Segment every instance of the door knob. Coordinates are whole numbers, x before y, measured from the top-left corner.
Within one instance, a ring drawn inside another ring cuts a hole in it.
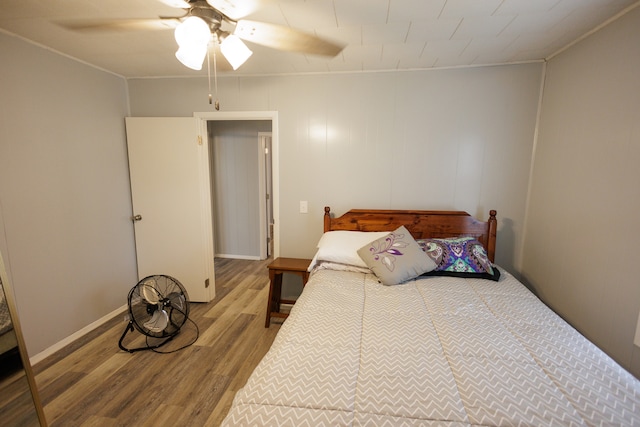
[[[142,220],[142,216],[138,214],[138,215],[133,216],[132,219],[134,221],[140,221]]]

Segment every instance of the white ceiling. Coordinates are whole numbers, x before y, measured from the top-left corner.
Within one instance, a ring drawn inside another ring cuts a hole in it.
[[[336,57],[328,58],[274,50],[246,42],[255,53],[238,71],[231,71],[222,56],[217,56],[219,70],[236,74],[267,74],[421,69],[533,61],[547,58],[630,6],[640,4],[634,0],[263,0],[264,6],[247,18],[291,27],[345,44],[345,49]],[[56,21],[75,19],[122,19],[180,15],[182,11],[167,6],[157,0],[0,0],[0,28],[69,56],[125,77],[186,76],[207,75],[206,63],[202,71],[193,71],[181,65],[173,56],[177,48],[172,29],[149,31],[76,32],[61,27]]]

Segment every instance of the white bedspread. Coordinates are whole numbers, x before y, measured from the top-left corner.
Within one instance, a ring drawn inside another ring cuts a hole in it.
[[[640,382],[567,324],[503,269],[501,281],[431,277],[392,287],[380,285],[372,275],[322,270],[314,273],[269,351],[238,395],[223,425],[230,426],[385,426],[405,426],[531,425],[535,426],[582,425],[640,426]]]

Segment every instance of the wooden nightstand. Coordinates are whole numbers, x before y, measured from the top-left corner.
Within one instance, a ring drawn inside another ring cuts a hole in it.
[[[281,299],[282,283],[282,279],[283,273],[289,273],[298,275],[302,278],[303,286],[305,285],[308,279],[309,273],[307,269],[311,261],[310,259],[286,258],[279,257],[268,265],[270,282],[270,287],[267,308],[265,327],[269,327],[271,317],[277,317],[284,318],[288,317],[288,313],[280,313],[280,303],[290,304],[294,304],[296,300],[285,300]]]

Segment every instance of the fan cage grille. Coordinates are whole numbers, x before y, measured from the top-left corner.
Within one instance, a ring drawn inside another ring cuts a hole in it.
[[[133,326],[141,333],[149,337],[164,338],[176,335],[187,320],[189,315],[189,302],[186,290],[182,284],[175,278],[164,275],[152,275],[141,280],[130,291],[128,297],[129,314]],[[165,327],[160,330],[156,330],[152,327],[154,315],[159,309],[166,312],[168,321]]]

